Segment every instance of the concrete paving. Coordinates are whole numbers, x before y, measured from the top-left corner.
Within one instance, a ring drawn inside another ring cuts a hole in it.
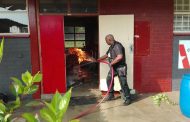
[[[176,106],[165,104],[167,103],[162,103],[160,107],[156,105],[154,105],[151,96],[156,94],[142,94],[138,96],[138,97],[133,103],[128,106],[124,106],[122,100],[118,99],[111,101],[103,103],[101,105],[96,111],[88,115],[81,118],[80,119],[81,122],[190,122],[190,119],[183,116],[180,111],[179,106],[180,105],[174,105]],[[86,109],[92,105],[77,105],[75,106],[70,106],[68,110],[65,118],[64,121],[69,121],[70,119]],[[172,101],[177,102],[178,104],[179,96],[179,91],[175,91],[173,92],[166,93]]]
[[[136,100],[131,104],[128,106],[124,106],[123,104],[123,100],[121,100],[121,98],[111,101],[102,103],[99,108],[98,108],[92,113],[88,115],[81,118],[80,117],[80,122],[190,122],[190,119],[182,115],[179,108],[179,105],[174,105],[176,106],[165,104],[167,103],[162,103],[160,107],[156,105],[154,105],[151,96],[156,95],[154,94],[140,94]],[[92,106],[92,104],[88,104],[88,102],[84,103],[86,104],[71,104],[69,107],[63,122],[67,122],[77,115],[81,112],[89,108],[89,106]],[[15,112],[14,116],[17,116],[24,112],[31,112],[36,113],[42,106],[41,107],[37,107],[29,108],[23,107]],[[179,96],[179,91],[173,91],[175,92],[170,92],[166,93],[172,101],[177,102],[178,104]],[[24,122],[24,120],[22,119],[17,119],[13,122]],[[92,90],[90,94],[94,93],[94,91],[97,93],[97,90]],[[91,99],[86,99],[89,100]]]

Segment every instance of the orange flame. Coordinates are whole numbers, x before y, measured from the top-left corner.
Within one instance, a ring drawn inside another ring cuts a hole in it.
[[[80,50],[82,49],[74,48],[70,48],[69,51],[70,54],[74,54],[78,56],[78,60],[79,64],[83,61],[93,61],[93,60],[89,58],[89,57],[85,52],[85,51]]]

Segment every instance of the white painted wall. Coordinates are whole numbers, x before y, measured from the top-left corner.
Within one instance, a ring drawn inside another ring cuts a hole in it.
[[[108,49],[110,47],[106,44],[105,40],[105,36],[108,34],[113,34],[116,40],[122,43],[125,48],[126,58],[127,66],[128,64],[127,77],[128,83],[130,88],[133,88],[133,54],[134,36],[134,15],[100,15],[99,18],[99,48],[100,56],[104,55]],[[109,70],[109,68],[108,66],[104,64],[100,64],[100,90],[105,91],[107,91],[107,87],[106,80],[107,74]],[[120,90],[120,85],[118,79],[118,77],[115,77],[115,90],[118,91]],[[131,49],[132,47],[132,51]]]

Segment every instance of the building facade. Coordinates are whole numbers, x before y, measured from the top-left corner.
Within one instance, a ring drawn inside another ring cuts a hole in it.
[[[85,50],[88,52],[91,57],[96,58],[100,55],[100,45],[106,45],[104,40],[100,40],[100,28],[105,25],[100,26],[100,16],[113,15],[133,15],[133,29],[134,37],[131,49],[133,52],[133,67],[128,66],[132,69],[133,87],[140,92],[157,92],[178,90],[180,85],[180,81],[183,74],[189,72],[190,64],[188,53],[190,49],[189,45],[190,41],[190,0],[161,0],[157,1],[149,0],[69,0],[22,0],[18,2],[9,0],[1,0],[0,5],[0,32],[0,36],[5,38],[5,48],[3,61],[1,65],[0,75],[0,86],[1,92],[8,92],[7,88],[10,83],[9,77],[14,75],[18,76],[27,69],[35,73],[39,71],[43,72],[43,79],[40,89],[34,96],[36,98],[40,98],[42,94],[51,94],[58,90],[64,93],[67,89],[67,80],[69,77],[70,70],[68,66],[72,66],[75,59],[75,56],[69,59],[68,56],[68,52],[70,48],[77,48]],[[119,23],[112,23],[116,25]],[[98,74],[97,78],[100,80]]]

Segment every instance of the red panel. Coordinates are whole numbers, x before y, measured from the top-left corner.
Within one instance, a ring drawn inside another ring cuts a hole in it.
[[[135,56],[142,56],[149,55],[150,51],[150,29],[149,22],[139,21],[137,22],[135,22],[135,38],[134,42],[135,46],[134,51]]]
[[[40,27],[41,45],[42,63],[43,83],[43,93],[46,94],[53,93],[57,90],[62,93],[66,91],[66,87],[65,64],[64,47],[64,43],[63,20],[63,16],[47,15],[43,15],[41,16],[40,17]]]
[[[38,36],[37,24],[36,11],[35,7],[36,3],[35,0],[28,0],[29,16],[30,38],[31,58],[32,70],[32,74],[34,74],[38,72],[39,70],[40,72],[40,64],[39,51]],[[39,99],[41,95],[41,83],[35,83],[39,85],[39,87],[38,91],[34,94],[33,95],[34,98]]]
[[[135,22],[135,31],[134,46],[135,44],[134,53],[134,77],[135,75],[134,80],[134,87],[137,91],[141,92],[142,90],[142,73],[143,75],[142,70],[143,72],[142,66],[143,62],[142,64],[142,56],[146,56],[149,55],[150,51],[150,29],[149,22],[140,21],[136,21],[138,22]]]

